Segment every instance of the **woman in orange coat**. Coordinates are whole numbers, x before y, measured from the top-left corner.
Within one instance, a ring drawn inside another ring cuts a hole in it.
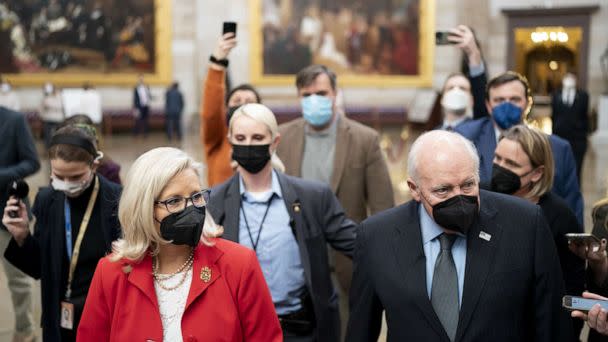
[[[215,236],[222,230],[205,211],[208,190],[201,190],[197,166],[187,154],[175,148],[158,148],[141,155],[130,169],[119,205],[119,219],[123,229],[123,238],[114,244],[113,253],[99,261],[89,292],[78,330],[77,341],[282,341],[282,333],[267,286],[254,252],[237,244],[220,239],[210,240],[204,236]],[[201,231],[205,230],[201,244]]]
[[[227,138],[229,117],[240,106],[249,103],[261,103],[261,98],[255,88],[247,84],[240,85],[232,89],[226,98],[225,76],[228,63],[228,55],[237,43],[233,33],[227,33],[219,39],[218,44],[210,58],[208,71],[203,90],[203,102],[200,114],[200,130],[207,166],[207,178],[209,187],[218,185],[233,176],[236,165],[232,166],[231,161],[232,147]]]

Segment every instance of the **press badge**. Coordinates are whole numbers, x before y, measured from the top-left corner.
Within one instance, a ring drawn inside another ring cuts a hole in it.
[[[74,305],[71,303],[62,300],[61,305],[61,313],[60,326],[65,329],[71,330],[73,329],[74,321]]]

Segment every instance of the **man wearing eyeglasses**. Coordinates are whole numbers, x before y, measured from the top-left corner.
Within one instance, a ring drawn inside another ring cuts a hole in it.
[[[492,176],[492,168],[495,150],[501,133],[513,126],[524,122],[533,104],[530,87],[525,77],[513,71],[508,71],[489,80],[486,90],[486,107],[491,116],[463,123],[454,129],[474,143],[480,156],[480,178],[482,184],[489,184]],[[566,201],[568,205],[575,213],[580,224],[583,224],[583,200],[577,178],[576,165],[571,147],[567,141],[554,135],[549,135],[555,163],[555,176],[552,191]]]

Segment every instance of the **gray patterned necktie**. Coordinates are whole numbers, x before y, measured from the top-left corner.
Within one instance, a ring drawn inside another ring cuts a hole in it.
[[[457,236],[452,234],[447,234],[443,233],[438,238],[441,246],[441,250],[436,261],[434,270],[431,293],[431,303],[438,317],[451,341],[454,341],[458,324],[459,312],[458,279],[456,269],[451,250],[453,244]]]

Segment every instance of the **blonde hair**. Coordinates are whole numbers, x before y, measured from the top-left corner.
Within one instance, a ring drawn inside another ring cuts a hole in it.
[[[237,109],[232,116],[229,122],[228,135],[231,138],[233,122],[240,117],[245,116],[265,125],[271,134],[272,141],[278,136],[278,125],[274,113],[267,107],[258,103],[250,103],[242,106]],[[285,172],[285,167],[283,163],[274,150],[271,157],[271,161],[273,168],[281,172]]]
[[[133,164],[128,173],[119,203],[118,216],[122,229],[123,237],[113,243],[113,250],[112,261],[117,261],[123,258],[139,262],[149,251],[154,255],[158,254],[160,244],[170,243],[162,238],[156,227],[153,213],[155,202],[169,182],[178,174],[187,169],[193,169],[199,177],[200,164],[196,162],[188,155],[179,149],[167,147],[153,149],[141,155]],[[207,210],[201,240],[205,245],[214,245],[210,238],[221,235],[223,229],[216,224]]]
[[[533,184],[529,192],[524,197],[528,199],[541,196],[550,191],[553,185],[554,175],[554,161],[551,147],[549,139],[547,135],[536,129],[520,124],[512,127],[503,133],[502,139],[507,139],[519,143],[523,151],[528,157],[533,168],[544,166],[543,174],[539,180]]]

